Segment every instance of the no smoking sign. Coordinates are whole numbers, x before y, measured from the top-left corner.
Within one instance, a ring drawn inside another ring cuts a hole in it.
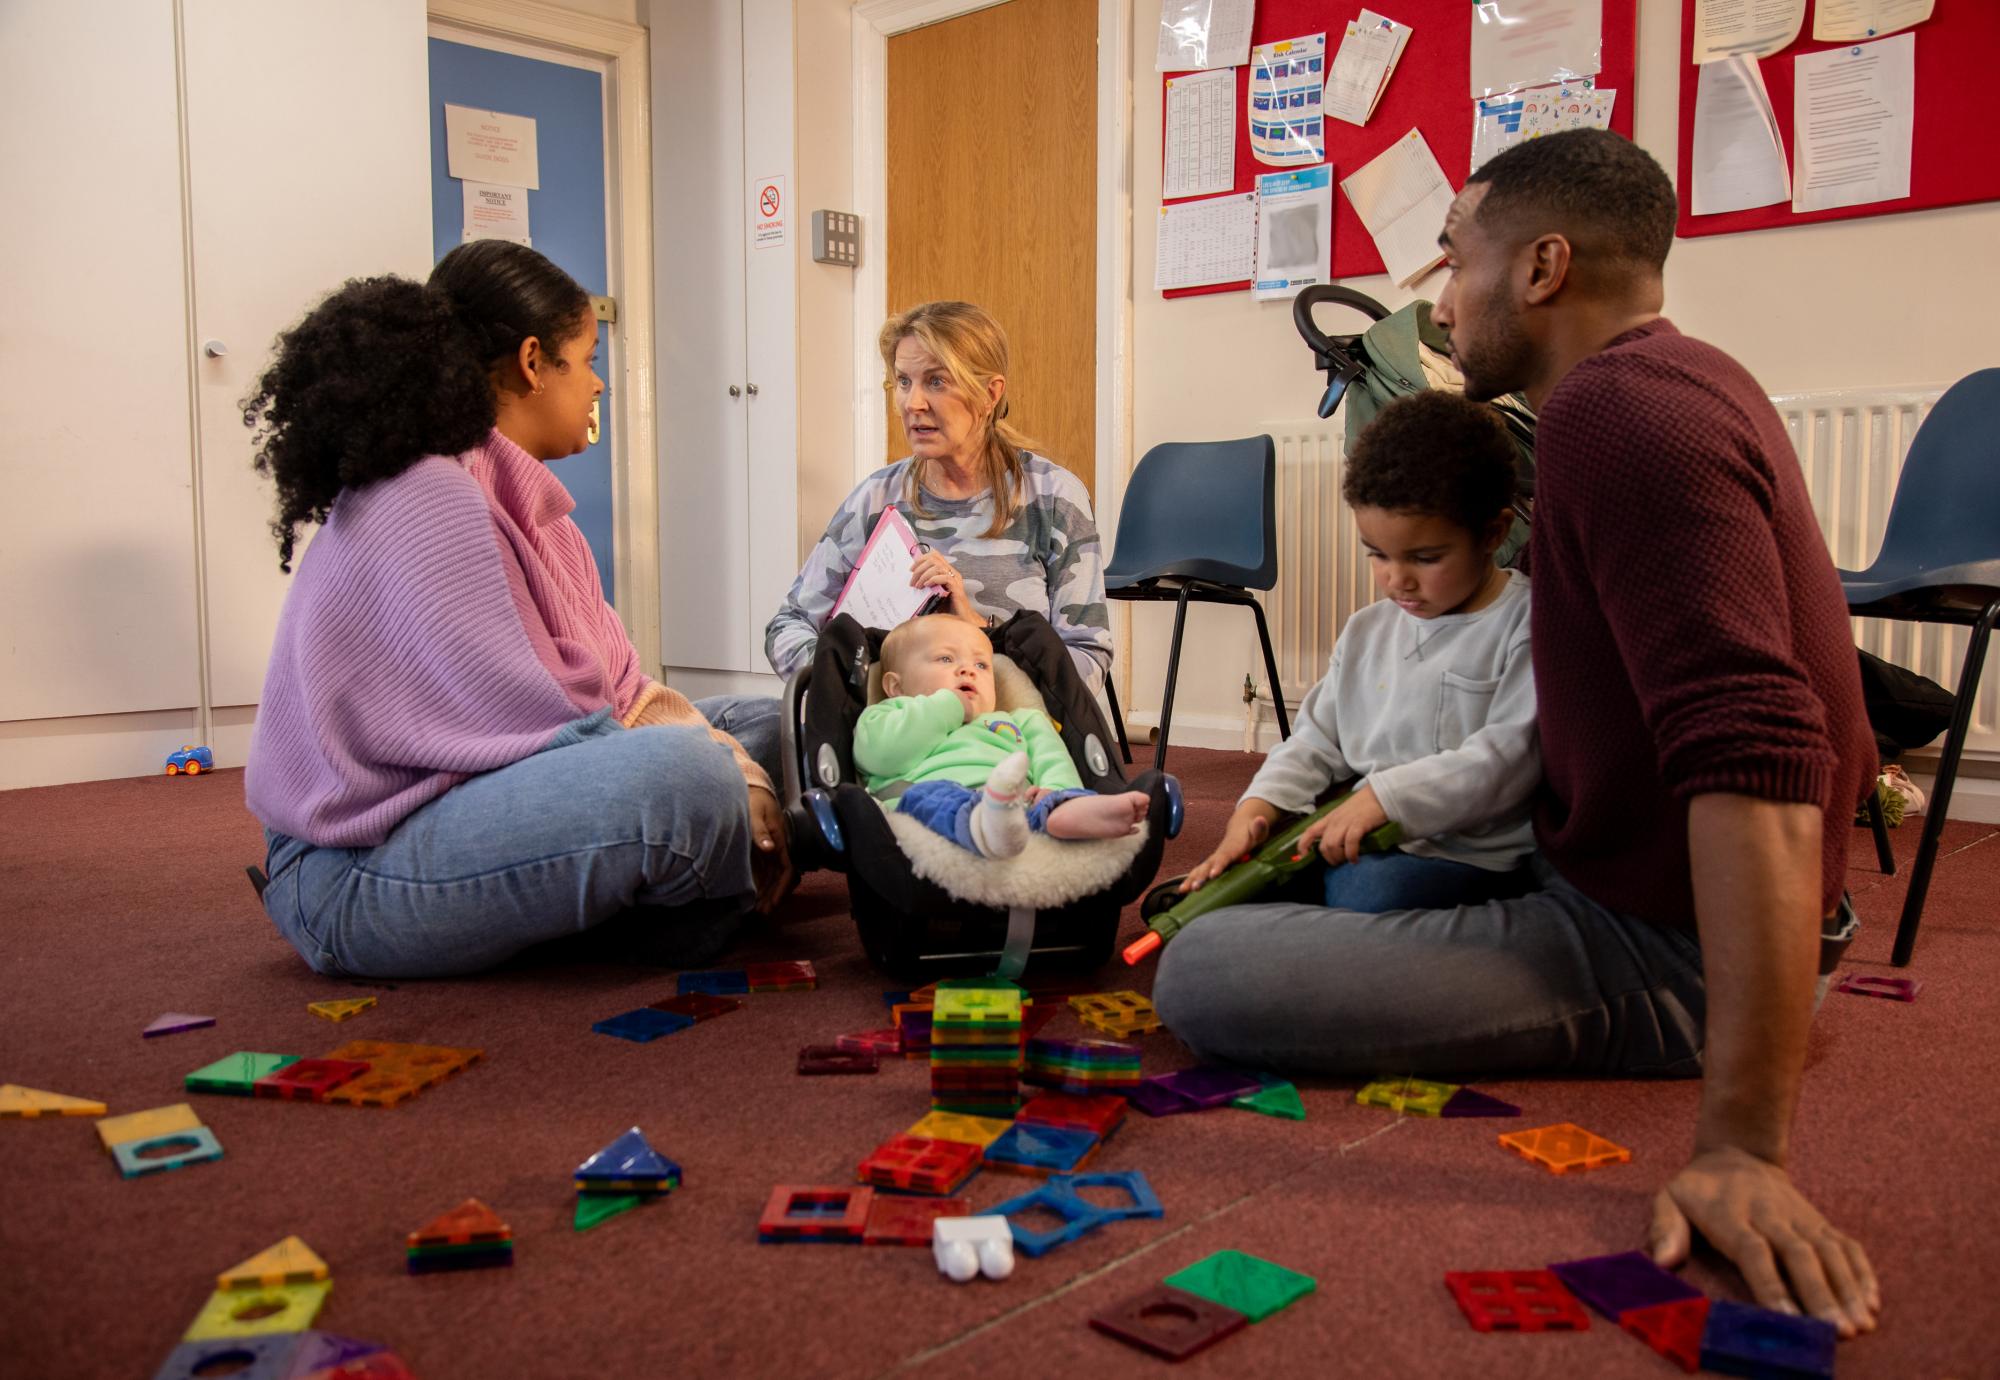
[[[787,229],[788,209],[785,203],[785,178],[780,176],[753,179],[751,190],[751,245],[756,249],[786,245],[788,241]]]

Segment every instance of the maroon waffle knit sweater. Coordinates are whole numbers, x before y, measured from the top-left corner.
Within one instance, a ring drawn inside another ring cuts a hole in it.
[[[1537,434],[1537,490],[1531,542],[1533,655],[1546,779],[1535,813],[1538,842],[1555,869],[1601,905],[1664,926],[1695,930],[1686,816],[1691,797],[1717,792],[1819,806],[1825,813],[1821,887],[1823,915],[1839,902],[1854,810],[1875,767],[1845,603],[1783,423],[1751,375],[1733,359],[1659,319],[1621,335],[1564,376],[1540,412]]]

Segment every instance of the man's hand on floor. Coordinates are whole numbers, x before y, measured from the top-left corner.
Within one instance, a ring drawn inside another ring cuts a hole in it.
[[[1804,1311],[1835,1325],[1843,1339],[1874,1328],[1881,1304],[1878,1280],[1861,1244],[1834,1228],[1793,1184],[1785,1170],[1740,1150],[1723,1148],[1699,1152],[1656,1197],[1647,1248],[1657,1264],[1673,1269],[1688,1259],[1692,1232],[1698,1232],[1739,1267],[1759,1305],[1782,1312]]]

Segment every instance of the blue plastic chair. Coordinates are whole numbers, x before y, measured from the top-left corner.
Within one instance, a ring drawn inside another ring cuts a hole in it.
[[[1246,606],[1253,610],[1281,737],[1290,733],[1266,617],[1249,590],[1269,590],[1276,583],[1275,446],[1269,435],[1230,441],[1162,444],[1149,450],[1132,473],[1120,511],[1116,549],[1104,573],[1108,599],[1177,603],[1154,767],[1163,770],[1187,606],[1191,601]],[[1107,679],[1109,704],[1126,763],[1133,760],[1121,713]]]
[[[1914,436],[1894,494],[1880,553],[1867,571],[1839,571],[1850,612],[1857,616],[1969,626],[1972,630],[1893,953],[1893,964],[1903,967],[1910,960],[1990,636],[2000,612],[2000,367],[1972,373],[1945,391]]]

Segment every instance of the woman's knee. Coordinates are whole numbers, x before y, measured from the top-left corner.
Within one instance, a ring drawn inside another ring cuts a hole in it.
[[[627,751],[621,754],[626,798],[638,804],[647,841],[661,844],[693,827],[703,832],[747,833],[748,814],[747,784],[731,752],[702,729],[673,726],[651,726],[627,731]]]

